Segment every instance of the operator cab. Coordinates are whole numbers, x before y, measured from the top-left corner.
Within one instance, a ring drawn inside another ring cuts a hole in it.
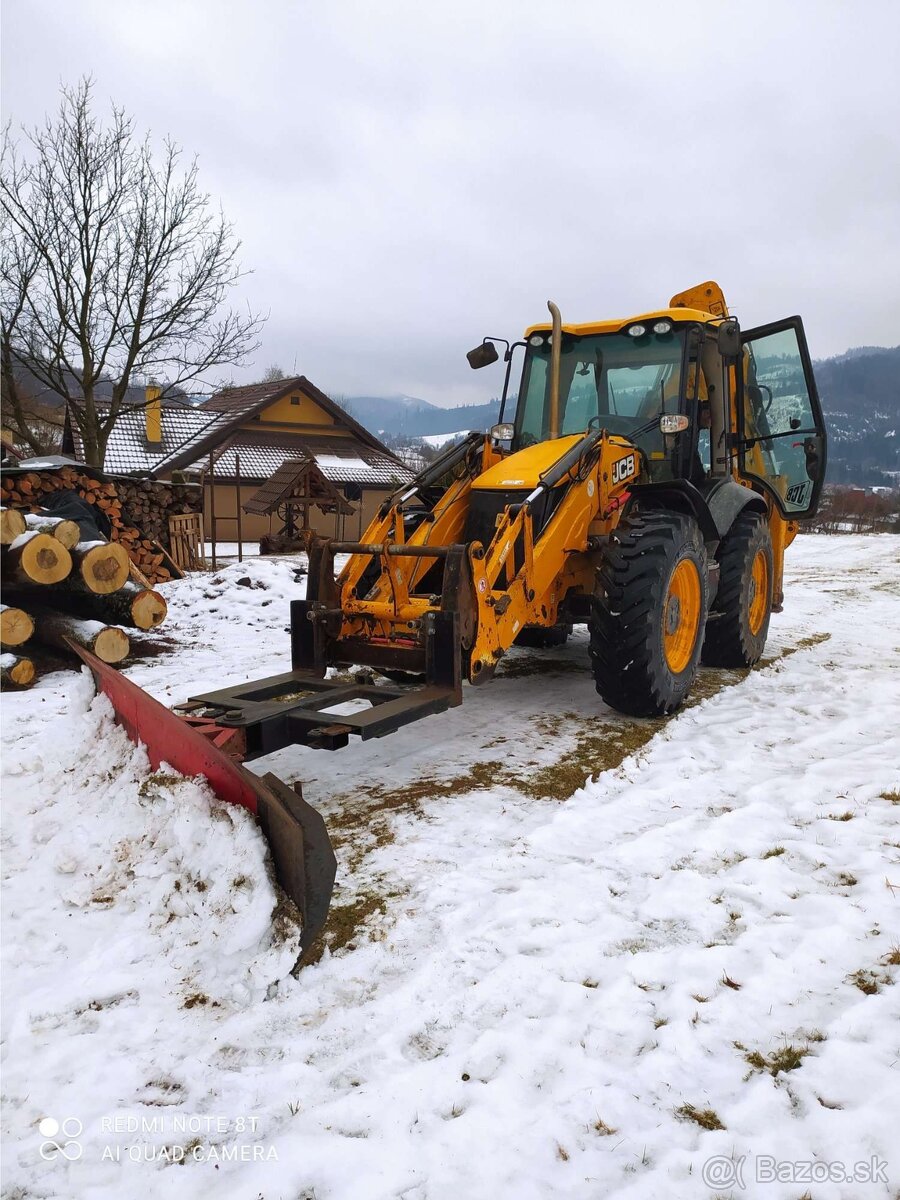
[[[669,308],[626,321],[563,327],[561,322],[556,429],[553,425],[553,333],[547,326],[534,326],[515,345],[489,337],[467,357],[475,369],[498,361],[494,341],[505,345],[506,375],[496,436],[513,454],[534,445],[600,428],[631,441],[641,453],[644,480],[654,483],[687,480],[705,492],[732,476],[770,497],[783,518],[810,517],[816,510],[825,475],[825,428],[802,323],[798,316],[744,332],[730,315],[719,287],[710,281],[673,297]],[[519,346],[525,350],[515,421],[504,425],[513,354]]]
[[[643,451],[649,475],[656,479],[672,478],[682,473],[680,440],[660,432],[660,416],[686,415],[696,424],[683,387],[688,326],[680,326],[668,319],[633,323],[619,332],[588,334],[562,333],[560,358],[559,429],[550,430],[550,390],[552,334],[539,330],[528,336],[512,446],[513,451],[559,436],[582,433],[591,428],[606,428],[610,433],[628,438]]]

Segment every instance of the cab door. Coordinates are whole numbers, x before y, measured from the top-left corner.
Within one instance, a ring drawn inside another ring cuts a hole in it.
[[[815,513],[824,480],[826,461],[826,432],[801,319],[794,317],[742,333],[743,353],[742,370],[738,370],[737,425],[738,474],[752,484],[761,484],[772,497],[781,515],[787,518],[809,517]]]

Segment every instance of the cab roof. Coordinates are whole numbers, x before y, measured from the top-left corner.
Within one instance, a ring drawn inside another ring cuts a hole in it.
[[[667,318],[674,323],[716,323],[728,318],[728,309],[721,287],[714,280],[707,280],[674,295],[669,302],[669,307],[651,312],[638,314],[628,318],[578,324],[562,324],[563,332],[577,336],[616,333],[635,323],[650,323]],[[550,322],[531,325],[524,335],[527,339],[532,333],[549,331],[553,328]]]
[[[696,309],[681,307],[673,307],[635,315],[625,318],[576,324],[563,323],[562,328],[564,333],[580,336],[614,333],[618,332],[637,322],[648,323],[664,319],[670,320],[674,323],[718,323],[725,319],[722,315]],[[524,335],[526,339],[533,333],[551,331],[552,326],[549,321],[532,325],[527,328]]]

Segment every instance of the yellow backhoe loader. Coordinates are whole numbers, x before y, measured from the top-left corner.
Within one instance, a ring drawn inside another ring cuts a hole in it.
[[[306,598],[291,604],[292,671],[197,697],[181,710],[192,731],[236,760],[258,757],[291,743],[338,749],[354,734],[373,738],[462,702],[462,682],[483,686],[512,646],[563,642],[575,622],[588,625],[591,668],[602,700],[623,713],[646,717],[673,712],[688,694],[699,663],[728,668],[750,668],[763,654],[771,612],[783,605],[783,553],[798,531],[798,521],[815,513],[826,466],[825,430],[801,321],[797,316],[745,332],[730,314],[719,286],[709,281],[673,297],[667,307],[623,320],[567,325],[550,302],[551,321],[535,325],[516,343],[488,337],[467,356],[473,369],[503,360],[506,368],[499,423],[454,445],[382,505],[360,542],[313,539]],[[291,793],[269,775],[270,794],[263,801],[276,860],[295,865],[290,891],[301,905],[323,917],[334,866],[307,857],[307,874],[297,865],[298,846],[276,845],[274,831],[290,824]],[[352,683],[326,678],[329,667],[367,666],[383,678]],[[512,366],[521,351],[522,371],[514,420],[504,420]],[[131,726],[143,742],[159,740],[158,725],[132,716]],[[320,826],[307,835],[323,854]],[[293,812],[300,840],[306,813]]]

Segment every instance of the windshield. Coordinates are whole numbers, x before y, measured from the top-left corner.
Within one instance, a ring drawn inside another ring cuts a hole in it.
[[[679,412],[684,332],[675,330],[662,334],[649,333],[637,338],[618,333],[578,337],[564,332],[561,349],[559,434],[565,435],[586,431],[592,419],[615,434],[627,435],[661,414]],[[550,338],[545,335],[538,346],[529,340],[517,413],[516,449],[549,438],[550,378]],[[652,460],[665,458],[664,438],[656,427],[635,440]]]

